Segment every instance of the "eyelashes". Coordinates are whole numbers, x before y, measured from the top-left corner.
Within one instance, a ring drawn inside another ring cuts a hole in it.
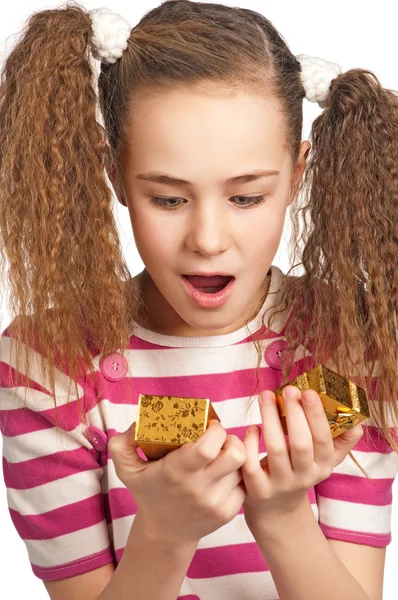
[[[251,200],[250,204],[243,205],[237,204],[238,207],[244,209],[248,209],[253,207],[264,202],[266,198],[265,194],[260,196],[233,196],[236,198],[246,200]],[[153,205],[158,206],[164,210],[176,210],[180,205],[168,206],[163,203],[169,201],[178,200],[181,198],[163,198],[152,196],[150,199],[150,201]]]

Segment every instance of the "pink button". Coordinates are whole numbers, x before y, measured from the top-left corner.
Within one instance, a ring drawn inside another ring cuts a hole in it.
[[[124,378],[128,370],[128,363],[125,357],[118,353],[114,353],[102,358],[100,362],[100,367],[101,371],[105,378],[111,381],[118,381]]]
[[[108,439],[106,434],[102,430],[97,427],[93,426],[89,426],[85,431],[85,435],[89,442],[92,443],[95,449],[101,452],[107,448]]]
[[[288,342],[285,340],[278,340],[273,342],[266,348],[265,353],[265,359],[268,365],[274,369],[281,370],[281,359],[283,351],[288,347]]]

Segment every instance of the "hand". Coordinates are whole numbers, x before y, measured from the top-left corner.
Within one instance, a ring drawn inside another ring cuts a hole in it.
[[[137,444],[134,440],[135,422],[123,433],[113,437],[109,440],[108,446],[117,476],[131,493],[138,507],[137,518],[146,534],[151,540],[172,545],[197,544],[199,540],[233,519],[240,510],[244,502],[245,492],[240,468],[247,458],[243,442],[233,434],[228,435],[219,422],[215,420],[196,441],[184,444],[157,461],[144,461],[137,453]]]
[[[364,433],[360,424],[333,439],[328,420],[318,393],[310,389],[300,392],[296,386],[288,385],[283,391],[283,401],[285,409],[289,443],[286,442],[276,403],[275,395],[272,391],[266,390],[260,394],[259,399],[267,456],[259,461],[259,441],[261,430],[258,425],[249,426],[244,441],[247,458],[242,470],[246,493],[244,508],[245,517],[248,524],[256,523],[275,514],[284,514],[295,510],[304,501],[309,489],[330,476],[334,468],[343,460]],[[287,398],[286,393],[289,389],[296,393],[296,398]],[[262,395],[272,400],[269,404],[261,402]]]

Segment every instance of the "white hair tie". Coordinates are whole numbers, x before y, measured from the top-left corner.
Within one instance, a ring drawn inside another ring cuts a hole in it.
[[[92,22],[93,35],[92,40],[92,53],[94,57],[102,62],[113,64],[121,57],[123,52],[127,47],[132,27],[123,17],[107,8],[96,8],[88,12]],[[295,56],[302,66],[301,78],[306,94],[307,101],[316,102],[321,105],[327,98],[332,80],[342,73],[342,69],[339,65],[317,57],[312,57],[303,54]]]
[[[128,42],[132,28],[128,22],[120,15],[107,8],[92,9],[88,13],[92,22],[93,37],[91,42],[92,46],[92,53],[94,57],[102,62],[113,64],[122,56],[123,51],[127,48]]]
[[[341,66],[317,57],[311,57],[303,54],[295,56],[302,66],[301,78],[306,94],[307,101],[316,102],[320,104],[324,103],[328,95],[331,83],[333,79],[343,72]]]

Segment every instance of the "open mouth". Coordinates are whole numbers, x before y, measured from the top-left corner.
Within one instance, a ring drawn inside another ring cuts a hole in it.
[[[183,277],[189,281],[191,285],[201,292],[203,293],[214,294],[219,292],[224,289],[231,280],[231,279],[235,279],[231,276],[218,276],[206,277],[194,275],[183,275]]]

